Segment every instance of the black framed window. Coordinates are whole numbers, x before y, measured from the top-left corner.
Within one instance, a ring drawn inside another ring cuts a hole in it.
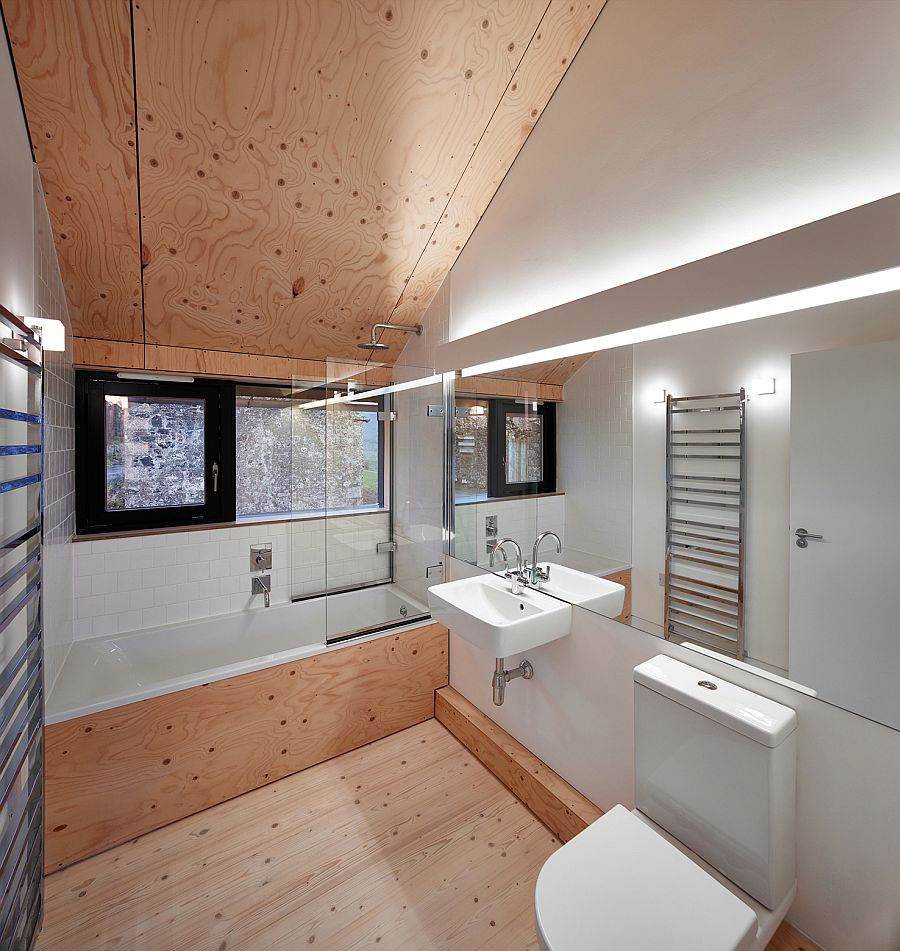
[[[269,516],[286,516],[385,507],[389,458],[383,413],[385,398],[322,406],[337,390],[311,387],[300,396],[289,388],[275,384],[239,384],[221,379],[195,382],[126,381],[113,374],[79,371],[76,375],[76,515],[79,534],[175,527]]]
[[[86,533],[174,526],[233,520],[235,515],[234,465],[234,384],[222,381],[187,382],[125,381],[112,374],[80,373],[76,377],[76,512],[78,532]]]
[[[556,491],[556,433],[555,404],[528,400],[494,400],[489,401],[488,424],[488,493],[490,497],[501,497],[552,492]]]

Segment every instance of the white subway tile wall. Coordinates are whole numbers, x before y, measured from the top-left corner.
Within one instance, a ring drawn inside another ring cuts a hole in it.
[[[377,543],[390,541],[390,518],[388,512],[373,512],[349,516],[334,516],[324,520],[310,520],[292,523],[291,546],[291,590],[294,597],[307,597],[333,590],[390,580],[391,574],[390,553],[377,553]]]
[[[530,561],[534,542],[538,535],[545,531],[555,531],[559,536],[564,547],[567,543],[566,528],[566,511],[567,501],[564,494],[549,496],[504,498],[456,506],[456,557],[488,567],[490,558],[487,548],[486,518],[497,517],[497,539],[505,537],[511,538],[519,544],[524,559]],[[552,542],[546,542],[547,548],[541,551],[553,552]]]
[[[630,346],[597,353],[569,379],[565,387],[565,399],[557,409],[557,458],[558,486],[567,494],[566,525],[567,545],[571,549],[624,562],[631,561],[632,467],[632,398],[633,354]]]
[[[66,351],[47,351],[44,355],[43,390],[43,547],[43,616],[45,655],[45,687],[49,693],[66,658],[73,638],[73,543],[75,509],[74,492],[74,373],[72,363],[72,336],[65,295],[40,179],[35,168],[34,179],[34,292],[33,315],[62,321],[66,328]]]
[[[375,553],[376,542],[389,540],[389,515],[383,512],[300,521],[83,541],[75,544],[75,608],[74,637],[78,639],[129,632],[211,616],[264,608],[264,598],[251,595],[250,546],[257,543],[272,543],[271,604],[285,603],[293,597],[325,593],[326,580],[325,524],[328,531],[327,578],[328,590],[390,579],[390,555]]]

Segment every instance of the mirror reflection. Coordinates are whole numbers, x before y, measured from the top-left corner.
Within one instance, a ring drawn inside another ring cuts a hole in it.
[[[900,666],[900,585],[900,489],[895,478],[900,464],[900,294],[889,294],[476,377],[458,377],[454,433],[454,556],[592,611],[699,650],[715,652],[811,689],[822,699],[900,729],[900,696],[893,681]]]

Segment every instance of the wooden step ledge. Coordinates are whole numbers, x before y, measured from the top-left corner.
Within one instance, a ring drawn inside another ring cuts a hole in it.
[[[474,755],[548,828],[565,843],[602,815],[602,811],[452,687],[447,686],[435,691],[435,717]]]

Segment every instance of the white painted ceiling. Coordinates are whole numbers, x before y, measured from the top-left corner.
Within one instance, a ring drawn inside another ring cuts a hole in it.
[[[900,190],[900,1],[884,0],[610,0],[452,270],[451,338],[457,338],[887,196]]]

